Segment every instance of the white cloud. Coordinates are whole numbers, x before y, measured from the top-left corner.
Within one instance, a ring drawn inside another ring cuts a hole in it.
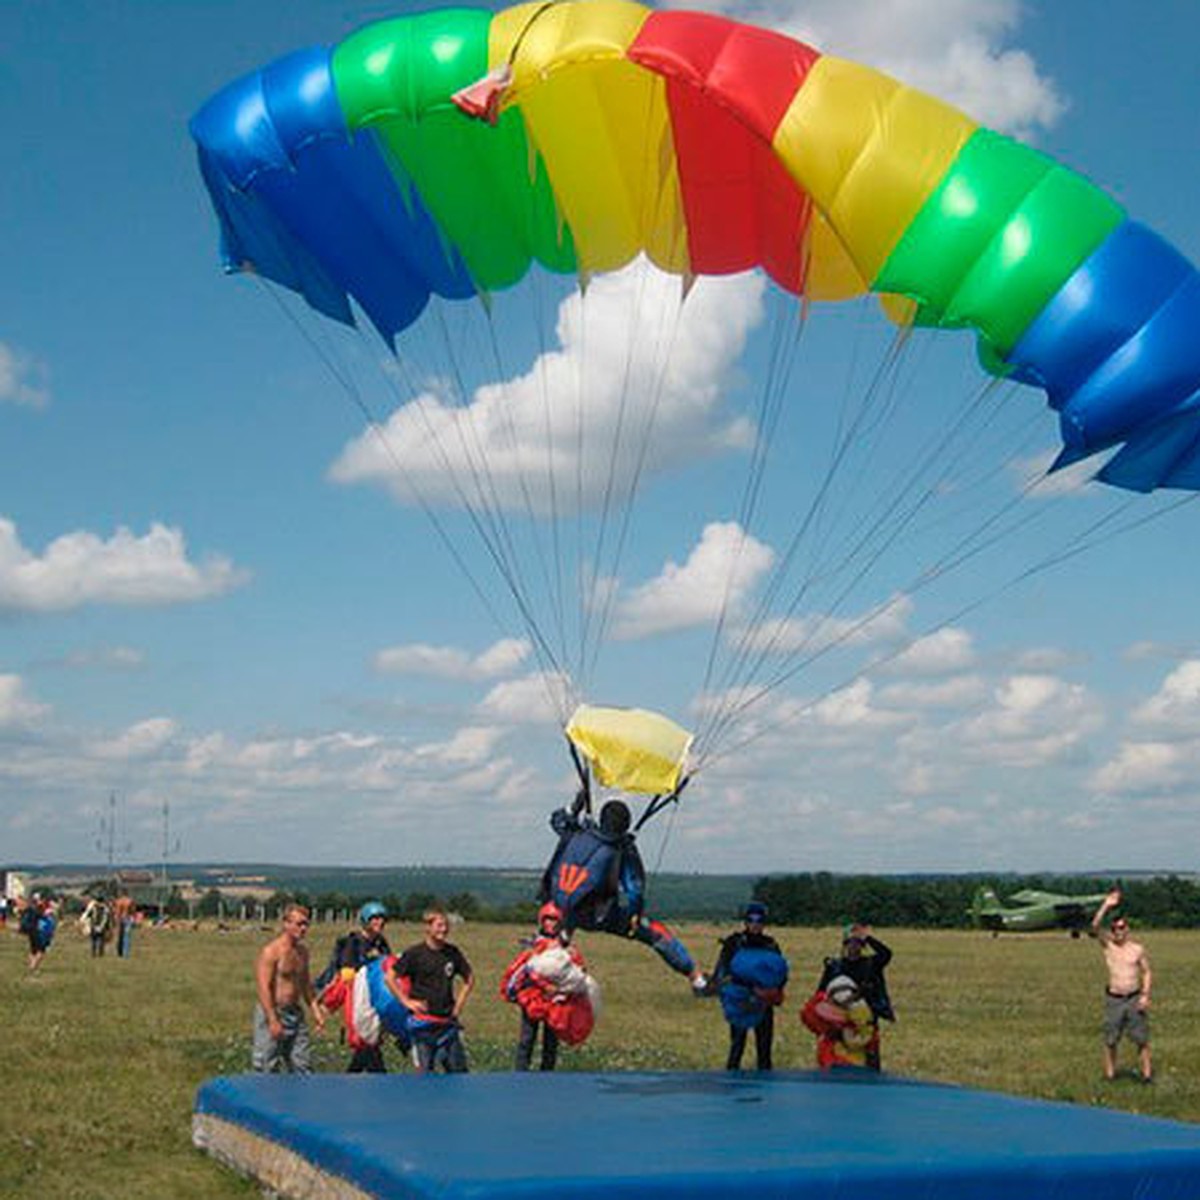
[[[828,53],[860,61],[959,107],[983,124],[1020,137],[1054,125],[1066,106],[1053,81],[1043,77],[1033,59],[1025,52],[1006,45],[1019,22],[1022,7],[1018,0],[755,0],[751,2],[709,0],[700,6],[786,31]],[[677,5],[695,8],[694,0]]]
[[[44,407],[49,403],[48,373],[44,365],[18,352],[10,346],[0,342],[0,403],[9,403],[36,408]]]
[[[170,604],[205,599],[222,594],[246,581],[247,573],[222,557],[213,556],[197,564],[188,560],[184,538],[180,530],[154,523],[147,534],[139,538],[123,526],[107,541],[83,530],[63,535],[51,542],[40,557],[22,545],[14,522],[0,517],[0,610],[35,612],[64,611],[92,603],[136,605]]]
[[[1200,660],[1188,659],[1169,673],[1156,694],[1137,708],[1131,716],[1136,724],[1150,727],[1165,735],[1182,736],[1200,734]]]
[[[1092,783],[1101,793],[1140,792],[1172,788],[1186,780],[1195,779],[1195,765],[1179,746],[1161,742],[1122,742],[1116,757],[1096,771],[1092,777]]]
[[[49,713],[49,707],[30,698],[26,691],[24,683],[20,676],[15,674],[0,674],[0,728],[17,727],[28,725]]]
[[[1053,673],[1061,670],[1072,662],[1074,656],[1063,649],[1051,647],[1031,647],[1018,652],[1015,658],[1015,665],[1022,673]]]
[[[121,671],[137,669],[145,665],[146,658],[144,652],[131,646],[114,646],[90,648],[73,651],[62,657],[58,664],[70,669],[104,669]]]
[[[889,684],[881,688],[878,695],[879,702],[891,708],[915,708],[922,709],[945,708],[963,708],[977,704],[986,694],[986,684],[983,678],[975,673],[948,679],[922,682],[910,681]]]
[[[157,717],[143,720],[130,726],[115,738],[96,743],[93,748],[95,754],[100,758],[125,760],[147,758],[159,754],[179,733],[179,724],[171,718]]]
[[[501,682],[493,687],[478,705],[479,711],[489,719],[508,723],[529,724],[545,724],[559,721],[560,715],[572,707],[569,697],[570,681],[565,677],[552,672],[535,672],[520,679]]]
[[[425,744],[415,749],[415,757],[426,761],[456,766],[475,766],[486,762],[492,755],[503,733],[499,728],[484,726],[473,726],[457,730],[448,740]]]
[[[1123,652],[1123,657],[1129,662],[1160,660],[1177,661],[1182,659],[1194,657],[1194,649],[1183,644],[1174,644],[1146,639],[1131,643]]]
[[[835,692],[818,702],[811,710],[812,719],[816,724],[836,729],[853,729],[860,732],[893,729],[905,719],[893,712],[881,710],[874,705],[874,687],[869,680],[859,679],[850,685]]]
[[[779,655],[818,654],[834,646],[860,646],[894,642],[906,636],[906,623],[912,611],[912,602],[907,596],[897,595],[862,614],[846,617],[819,615],[764,619],[752,630],[736,630],[731,633],[731,639],[753,651]]]
[[[969,669],[975,665],[976,659],[971,636],[967,631],[959,628],[947,627],[927,636],[919,638],[898,655],[889,661],[886,668],[888,673],[927,677],[944,675]]]
[[[385,674],[423,675],[456,680],[482,680],[508,674],[528,658],[532,648],[528,640],[508,638],[499,640],[480,654],[473,656],[455,647],[441,647],[418,643],[385,648],[374,657],[375,670]]]
[[[734,522],[708,524],[683,565],[668,560],[657,577],[636,587],[619,601],[613,633],[616,638],[628,640],[716,622],[723,608],[735,615],[774,562],[774,551],[745,532]]]
[[[1062,759],[1077,749],[1086,735],[1098,727],[1102,718],[1097,704],[1085,687],[1048,675],[1023,674],[1006,677],[994,690],[992,707],[986,711],[957,723],[946,739],[946,745],[955,745],[982,760],[1000,763],[1010,767],[1037,768]]]
[[[461,507],[463,491],[474,505],[546,514],[574,507],[577,497],[589,508],[607,494],[624,495],[639,470],[643,478],[707,455],[749,445],[754,434],[745,420],[722,415],[723,401],[750,329],[762,320],[764,280],[755,274],[697,280],[681,309],[681,281],[640,263],[590,281],[586,295],[575,291],[560,304],[557,326],[558,348],[541,355],[524,375],[478,387],[468,405],[456,406],[431,390],[396,410],[379,431],[371,429],[349,443],[330,468],[330,477],[340,483],[380,482],[405,502],[415,493],[427,503]]]

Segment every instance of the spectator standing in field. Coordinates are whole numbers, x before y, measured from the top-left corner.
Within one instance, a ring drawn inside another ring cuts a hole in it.
[[[56,928],[56,917],[52,901],[35,892],[26,902],[21,912],[19,931],[26,936],[29,944],[28,968],[32,972],[37,972],[52,942]]]
[[[1104,917],[1121,903],[1122,895],[1119,889],[1113,889],[1102,901],[1092,920],[1092,933],[1099,940],[1104,954],[1108,977],[1105,995],[1103,1069],[1105,1079],[1111,1081],[1116,1075],[1117,1047],[1122,1036],[1126,1034],[1138,1049],[1140,1077],[1145,1085],[1153,1082],[1149,1013],[1151,999],[1152,971],[1144,947],[1130,938],[1128,920],[1122,915],[1115,915],[1108,930],[1103,927]]]
[[[104,955],[106,943],[109,937],[111,916],[108,904],[102,897],[94,897],[89,900],[80,919],[80,924],[83,931],[90,939],[91,957],[100,957]]]
[[[822,1070],[851,1067],[871,1069],[872,1046],[878,1054],[878,1028],[872,1011],[862,995],[857,983],[847,975],[837,975],[829,981],[826,988],[817,990],[805,1005],[800,1014],[803,1024],[817,1035],[816,1051],[817,1065]]]
[[[305,1012],[310,1011],[318,1031],[324,1027],[324,1013],[316,1001],[309,968],[309,953],[305,940],[309,926],[309,911],[301,905],[291,905],[285,910],[282,931],[259,952],[256,965],[257,1004],[254,1012],[252,1062],[253,1070],[262,1074],[282,1069],[290,1073],[306,1075],[311,1073],[310,1041]]]
[[[407,948],[397,959],[387,984],[412,1015],[412,1061],[418,1073],[428,1073],[440,1065],[446,1073],[463,1073],[469,1070],[459,1019],[474,986],[473,970],[462,951],[448,940],[449,919],[442,910],[429,910],[424,914],[425,932],[423,940]]]
[[[557,951],[559,960],[564,971],[586,984],[586,963],[563,926],[563,914],[557,905],[547,901],[539,910],[537,931],[505,971],[499,988],[502,998],[517,1005],[520,1013],[520,1027],[513,1068],[519,1072],[529,1071],[539,1031],[541,1036],[540,1071],[553,1071],[557,1063],[559,1037],[552,1023],[558,1006],[562,1006],[562,1015],[567,1016],[565,1005],[580,1003],[573,995],[561,991],[562,982],[541,978],[534,969],[549,952]]]
[[[868,925],[855,922],[843,927],[842,955],[825,959],[823,970],[817,986],[819,992],[826,992],[831,981],[838,976],[849,977],[857,986],[860,997],[870,1009],[876,1033],[868,1049],[866,1065],[877,1072],[881,1069],[878,1029],[880,1020],[895,1021],[895,1016],[888,993],[884,971],[892,958],[892,951],[881,941],[873,936]]]
[[[710,990],[718,990],[731,1039],[725,1069],[732,1071],[740,1069],[749,1031],[754,1030],[757,1070],[771,1070],[774,1029],[774,1008],[783,1002],[788,965],[775,939],[765,933],[767,907],[760,901],[751,901],[745,908],[743,928],[721,940],[721,949],[711,974]]]
[[[132,937],[135,920],[135,907],[131,897],[126,893],[121,893],[113,903],[112,916],[116,929],[118,957],[131,957]]]
[[[352,975],[376,959],[392,954],[384,933],[387,917],[387,910],[380,901],[368,901],[359,911],[359,928],[339,939],[337,949],[338,970]],[[387,1073],[383,1058],[382,1042],[382,1038],[376,1044],[362,1046],[354,1050],[347,1068],[348,1073]]]

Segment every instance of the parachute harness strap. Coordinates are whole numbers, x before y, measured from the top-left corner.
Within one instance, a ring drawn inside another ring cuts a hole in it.
[[[674,790],[667,794],[662,794],[652,797],[645,810],[634,826],[633,832],[637,833],[648,821],[667,807],[678,803],[680,796],[690,780],[691,776],[685,776]]]

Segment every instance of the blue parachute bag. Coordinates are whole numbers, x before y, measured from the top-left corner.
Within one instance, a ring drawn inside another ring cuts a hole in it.
[[[401,1003],[388,986],[384,978],[385,965],[392,961],[384,956],[371,961],[366,967],[369,997],[384,1029],[395,1037],[401,1049],[407,1054],[413,1039],[414,1014]]]
[[[734,1028],[746,1030],[756,1027],[761,1021],[768,1005],[756,989],[767,991],[782,989],[786,985],[789,975],[788,961],[779,951],[766,947],[741,947],[733,955],[729,964],[729,977],[721,984],[719,995],[725,1020]]]
[[[784,987],[788,981],[789,969],[787,960],[779,951],[764,947],[741,947],[734,953],[729,965],[730,975],[735,982],[751,988],[776,989]]]
[[[38,920],[36,928],[37,939],[40,949],[45,950],[49,948],[54,938],[57,926],[57,919],[53,914],[45,913]]]

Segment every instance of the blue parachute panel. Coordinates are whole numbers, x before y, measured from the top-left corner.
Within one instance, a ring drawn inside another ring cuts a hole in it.
[[[1012,378],[1046,388],[1051,406],[1059,411],[1064,449],[1054,467],[1059,468],[1125,441],[1130,450],[1098,475],[1106,482],[1137,491],[1149,491],[1160,485],[1188,487],[1195,473],[1184,444],[1178,459],[1170,458],[1171,449],[1188,441],[1179,435],[1179,423],[1158,427],[1196,404],[1195,380],[1200,369],[1200,273],[1173,247],[1145,226],[1127,220],[1081,265],[1029,327],[1011,352]]]
[[[387,341],[418,318],[432,294],[461,299],[475,295],[475,287],[459,255],[446,245],[437,226],[397,162],[387,161],[374,133],[349,134],[334,90],[328,51],[320,48],[292,54],[222,90],[193,118],[190,129],[200,149],[201,170],[221,226],[223,254],[227,270],[251,270],[301,294],[316,309],[345,323],[354,323],[348,297],[352,297]]]
[[[1200,1127],[1098,1109],[1026,1100],[857,1072],[756,1074],[692,1073],[602,1075],[566,1072],[444,1076],[246,1076],[211,1080],[198,1093],[193,1127],[196,1143],[269,1186],[287,1170],[294,1187],[320,1172],[377,1197],[516,1200],[660,1198],[717,1200],[744,1193],[761,1200],[852,1200],[874,1195],[894,1200],[992,1200],[999,1195],[1038,1200],[1082,1195],[1095,1200],[1192,1200],[1200,1173]]]

